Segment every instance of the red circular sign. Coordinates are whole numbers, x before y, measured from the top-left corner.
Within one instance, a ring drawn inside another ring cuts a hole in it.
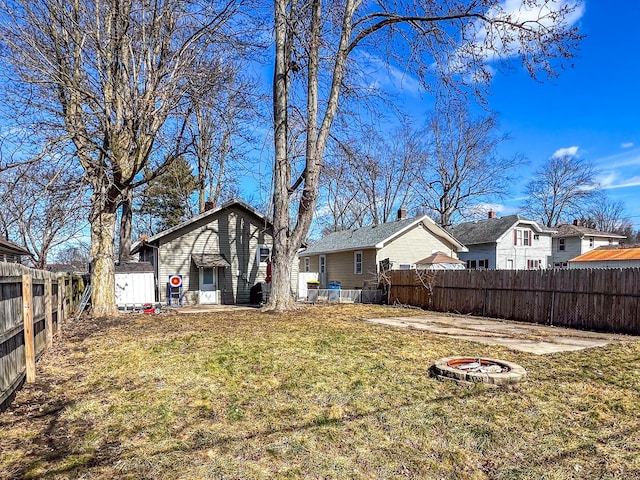
[[[178,287],[182,286],[182,277],[179,275],[173,275],[169,276],[169,284],[173,287]]]

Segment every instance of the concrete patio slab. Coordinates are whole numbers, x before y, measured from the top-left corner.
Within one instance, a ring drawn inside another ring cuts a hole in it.
[[[579,350],[607,345],[611,343],[625,341],[639,341],[640,337],[633,336],[592,332],[496,319],[491,319],[458,315],[428,314],[423,316],[413,317],[397,317],[369,319],[368,322],[402,328],[411,328],[428,331],[434,334],[459,339],[490,345],[501,345],[519,351],[541,355],[558,352]]]

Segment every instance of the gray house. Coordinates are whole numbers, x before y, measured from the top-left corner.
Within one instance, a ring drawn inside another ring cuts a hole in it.
[[[466,222],[458,225],[450,229],[451,234],[460,241],[468,248],[468,252],[459,254],[460,260],[465,261],[468,269],[503,269],[514,270],[547,268],[551,262],[552,235],[554,231],[541,226],[536,222],[517,215],[513,215],[502,217],[496,217],[494,212],[489,212],[488,219]]]
[[[139,253],[140,261],[150,262],[153,266],[156,285],[156,297],[158,302],[168,302],[171,280],[181,283],[181,287],[176,287],[173,292],[180,290],[184,304],[233,304],[250,303],[250,288],[265,281],[267,276],[267,266],[271,256],[272,240],[272,224],[266,217],[242,201],[234,199],[169,229],[136,243],[132,249],[132,253]],[[297,288],[297,260],[292,271],[292,294]]]
[[[564,224],[556,227],[557,233],[553,234],[552,253],[552,263],[555,268],[564,268],[568,266],[568,262],[574,258],[601,247],[612,247],[617,246],[627,237],[613,233],[599,231],[594,229],[581,226],[576,219],[573,224]]]
[[[26,249],[14,243],[0,237],[0,262],[13,263],[21,263],[22,259],[22,256],[28,256],[32,254]]]

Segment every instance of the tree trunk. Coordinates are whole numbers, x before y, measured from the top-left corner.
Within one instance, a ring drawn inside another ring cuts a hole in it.
[[[125,263],[131,261],[131,255],[130,255],[132,240],[132,218],[133,210],[132,212],[133,193],[131,189],[129,189],[123,194],[123,198],[121,204],[122,207],[121,212],[121,220],[119,234],[119,253],[118,257],[119,263]]]
[[[97,317],[118,314],[115,302],[114,254],[114,236],[116,217],[115,206],[105,205],[94,198],[92,206],[91,223],[91,254],[92,262],[91,277],[92,293],[91,297],[92,305],[92,316]]]

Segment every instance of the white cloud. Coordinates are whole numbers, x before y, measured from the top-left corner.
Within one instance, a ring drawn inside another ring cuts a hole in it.
[[[480,20],[473,23],[467,33],[473,36],[474,40],[472,49],[477,56],[484,57],[485,62],[490,62],[500,57],[517,57],[522,48],[517,41],[518,36],[509,25],[526,23],[528,29],[542,31],[553,26],[557,21],[557,16],[559,12],[576,4],[576,8],[561,20],[567,26],[573,26],[583,17],[585,10],[584,2],[577,3],[573,0],[541,0],[534,2],[522,0],[504,0],[500,4],[489,9],[486,13],[486,17],[505,20],[505,25],[494,25],[492,34],[487,31],[486,24]],[[468,53],[460,49],[451,61],[452,70],[460,70],[465,63],[464,58]],[[503,39],[508,39],[506,44]]]
[[[616,189],[625,188],[636,187],[640,186],[640,176],[634,176],[627,179],[617,182],[613,182],[608,185],[602,187],[605,189]]]
[[[632,148],[634,147],[634,143],[632,142],[625,142],[621,144],[621,148],[625,149]]]
[[[552,158],[561,158],[567,156],[571,157],[576,156],[577,153],[579,148],[578,146],[570,146],[572,147],[561,148],[555,151],[553,155],[552,154]]]

